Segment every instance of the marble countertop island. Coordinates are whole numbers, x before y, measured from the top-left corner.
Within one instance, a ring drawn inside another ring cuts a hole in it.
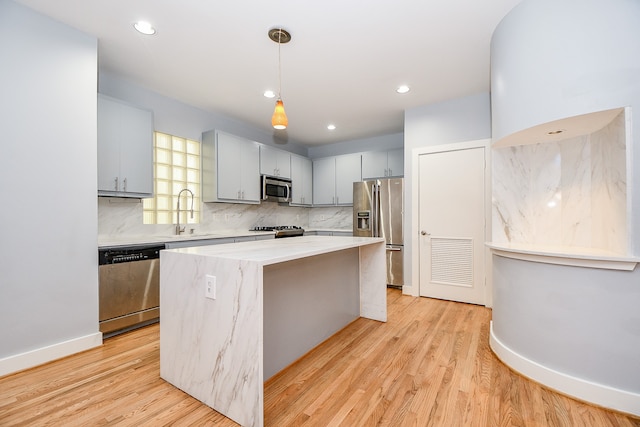
[[[386,322],[386,255],[384,238],[304,236],[299,237],[165,250],[161,252],[160,275],[160,307],[162,315],[160,330],[160,373],[162,378],[244,426],[263,426],[263,382],[288,366],[359,316]]]

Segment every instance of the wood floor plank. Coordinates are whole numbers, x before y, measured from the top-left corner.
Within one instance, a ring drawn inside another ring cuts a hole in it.
[[[534,426],[640,427],[640,419],[587,404],[549,390],[513,372],[495,357],[489,347],[489,324],[492,311],[483,307],[433,299],[404,296],[398,290],[388,289],[388,323],[358,319],[265,383],[265,422],[268,427],[385,426],[478,426]],[[159,378],[159,326],[153,325],[105,340],[103,346],[19,373],[0,378],[0,426],[191,426],[231,427],[237,424]]]

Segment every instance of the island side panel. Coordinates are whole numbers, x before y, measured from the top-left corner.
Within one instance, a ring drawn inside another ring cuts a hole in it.
[[[358,248],[347,249],[270,265],[264,267],[264,375],[266,380],[291,364],[322,342],[359,317],[360,313],[359,279],[360,273]]]
[[[360,314],[363,317],[384,322],[387,321],[387,289],[386,279],[387,275],[386,270],[386,247],[384,242],[360,246]]]
[[[258,263],[244,261],[219,259],[214,257],[162,250],[160,268],[160,302],[161,312],[160,335],[160,377],[243,426],[263,426],[263,347],[262,324],[263,313],[262,288],[262,268]],[[215,300],[205,298],[205,278],[206,274],[216,276],[217,288]]]

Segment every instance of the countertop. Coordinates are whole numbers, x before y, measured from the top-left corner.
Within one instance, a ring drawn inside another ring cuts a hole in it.
[[[378,243],[385,242],[384,238],[334,236],[302,236],[293,238],[274,239],[234,243],[221,246],[202,246],[172,249],[167,251],[178,253],[226,259],[231,259],[255,262],[262,265],[268,265],[316,255]]]
[[[205,233],[173,235],[174,234],[164,235],[104,235],[98,236],[98,247],[102,248],[132,245],[161,243],[215,239],[222,239],[246,237],[253,237],[261,235],[275,235],[274,231],[252,231],[244,230],[227,230],[210,233]],[[339,229],[305,229],[305,232],[351,232],[351,230]]]

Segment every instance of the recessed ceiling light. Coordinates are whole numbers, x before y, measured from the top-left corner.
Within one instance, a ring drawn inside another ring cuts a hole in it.
[[[152,35],[156,33],[156,29],[148,22],[144,21],[139,21],[134,24],[134,28],[139,32],[146,35]]]
[[[336,128],[337,127],[333,124],[329,124],[327,127],[328,130],[335,130]]]
[[[274,92],[272,90],[268,90],[264,92],[264,97],[269,98],[274,98],[276,96]]]
[[[402,94],[406,93],[410,91],[410,88],[406,85],[401,85],[397,87],[396,92]]]

